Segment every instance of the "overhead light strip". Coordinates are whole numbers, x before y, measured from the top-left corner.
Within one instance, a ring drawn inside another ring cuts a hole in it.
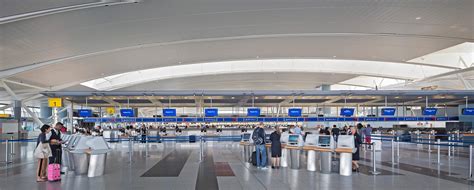
[[[62,7],[50,9],[38,11],[21,14],[4,17],[0,18],[0,24],[5,24],[19,21],[29,19],[60,13],[78,10],[98,7],[107,6],[119,5],[124,4],[137,3],[140,1],[138,0],[102,0],[102,1],[91,3]]]

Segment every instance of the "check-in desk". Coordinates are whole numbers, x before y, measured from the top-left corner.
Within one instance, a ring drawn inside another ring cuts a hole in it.
[[[338,142],[337,147],[335,150],[336,153],[339,154],[340,159],[339,162],[340,166],[339,167],[339,171],[340,175],[345,176],[351,176],[352,174],[352,154],[354,150],[355,147],[354,142],[354,136],[350,135],[340,135],[338,139]]]
[[[332,136],[328,135],[308,134],[306,138],[305,144],[303,150],[307,152],[307,171],[317,171],[317,168],[319,168],[321,173],[327,173],[327,174],[331,173],[332,158],[332,154],[334,150],[334,140]],[[317,155],[319,152],[319,159],[317,159]]]

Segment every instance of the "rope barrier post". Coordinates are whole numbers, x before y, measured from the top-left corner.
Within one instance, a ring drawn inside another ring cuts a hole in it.
[[[472,164],[473,154],[473,145],[469,145],[469,173],[468,180],[473,181],[474,181],[473,174]]]
[[[431,147],[431,134],[428,134],[428,152],[432,152]]]
[[[8,151],[8,147],[9,141],[10,140],[6,139],[5,144],[5,163],[8,164],[10,163],[8,158],[9,156]]]
[[[394,145],[395,145],[394,139],[392,136],[391,143],[391,147],[392,151],[391,149],[392,155],[392,165],[396,165],[395,160],[395,149]]]
[[[373,175],[377,175],[382,174],[376,170],[376,156],[375,152],[376,154],[375,147],[375,142],[372,142],[371,144],[373,148],[372,149],[372,161],[373,171],[371,172]]]
[[[451,151],[451,144],[452,146],[451,139],[452,141],[451,135],[449,135],[448,140],[448,156],[450,160],[452,156]]]
[[[396,139],[397,141],[397,163],[399,163],[400,153],[400,141],[399,143],[400,139],[398,135]]]
[[[10,155],[12,158],[14,154],[15,156],[14,149],[14,141],[13,136],[9,139],[11,139],[10,144]]]
[[[203,136],[201,134],[200,139],[200,158],[199,156],[200,159],[198,160],[202,161],[203,159],[203,144],[202,146],[203,140],[202,142],[203,138],[202,140]]]
[[[146,145],[145,150],[145,156],[148,157],[149,157],[148,151],[149,147],[148,143],[149,139],[149,135],[146,135],[145,138],[145,147]]]
[[[440,155],[440,148],[441,148],[440,144],[440,140],[438,137],[437,141],[437,145],[438,143],[437,148],[437,154],[438,152],[437,158],[437,162],[439,166],[440,163],[440,158],[441,160]]]
[[[127,138],[129,139],[129,144],[128,142],[129,146],[128,144],[129,148],[129,162],[131,165],[132,161],[132,138],[131,137]]]

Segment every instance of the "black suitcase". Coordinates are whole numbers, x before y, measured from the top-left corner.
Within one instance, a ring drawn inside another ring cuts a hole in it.
[[[256,151],[253,151],[250,158],[250,163],[252,163],[252,165],[257,166]]]
[[[195,143],[196,141],[196,136],[194,135],[190,135],[189,138],[189,143]]]

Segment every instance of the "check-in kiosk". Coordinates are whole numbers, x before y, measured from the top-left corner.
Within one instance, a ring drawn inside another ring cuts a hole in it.
[[[270,164],[272,163],[271,160],[272,162],[271,157],[271,145],[270,134],[266,134],[265,137],[265,142],[267,157],[267,163]]]
[[[352,154],[355,148],[354,140],[354,136],[350,135],[340,135],[338,138],[337,148],[335,149],[336,153],[340,154],[340,165],[339,169],[340,175],[345,176],[351,176],[352,174]]]
[[[72,155],[73,160],[74,164],[74,173],[77,175],[83,175],[87,174],[89,178],[90,177],[102,176],[105,169],[106,154],[111,150],[104,138],[99,136],[87,136],[77,135],[76,140],[72,143],[69,151]]]
[[[251,141],[251,134],[249,133],[244,133],[242,134],[242,138],[240,144],[242,147],[243,145],[243,153],[242,157],[245,162],[249,162],[250,160],[251,155],[253,151],[253,147],[254,147]]]
[[[321,166],[320,167],[321,173],[331,173],[332,157],[332,153],[334,150],[335,145],[334,138],[329,135],[325,135],[309,134],[306,138],[305,145],[303,149],[308,152],[307,157],[307,171],[317,171],[317,165]],[[317,162],[316,158],[316,154],[318,151],[320,154],[320,158]]]
[[[299,169],[300,165],[300,156],[303,144],[303,139],[301,135],[295,134],[290,134],[288,137],[288,141],[286,146],[284,147],[289,151],[290,167],[292,169]]]

